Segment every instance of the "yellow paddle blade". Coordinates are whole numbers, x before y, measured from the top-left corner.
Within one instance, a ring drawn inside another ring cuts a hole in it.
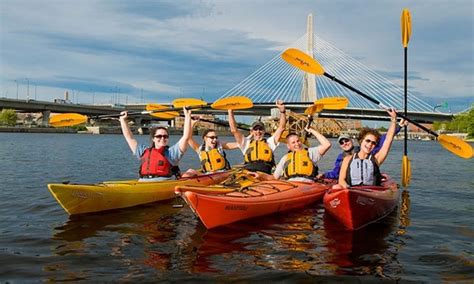
[[[349,100],[345,97],[329,97],[327,98],[323,98],[315,101],[314,103],[317,104],[322,104],[324,107],[324,109],[333,110],[338,110],[343,109],[347,107],[349,103]]]
[[[59,114],[54,116],[49,119],[49,125],[55,127],[63,127],[72,126],[80,124],[87,122],[88,117],[87,116],[75,113],[65,113],[63,114]]]
[[[281,56],[283,60],[301,70],[318,75],[322,75],[325,73],[323,67],[309,55],[295,48],[291,48],[284,51]]]
[[[472,158],[473,154],[473,150],[471,146],[466,142],[456,137],[443,134],[438,136],[438,140],[439,142],[444,148],[458,156],[463,158],[468,159]]]
[[[175,99],[172,103],[175,108],[189,107],[192,106],[206,106],[207,104],[207,103],[199,99],[191,98],[180,98],[179,99]]]
[[[150,115],[161,119],[165,119],[167,120],[172,119],[180,115],[179,114],[179,113],[175,111],[162,111],[168,109],[169,109],[169,107],[158,104],[147,104],[146,106],[146,110],[149,111],[151,111]],[[157,111],[158,112],[153,112],[153,111]]]
[[[233,109],[231,110],[245,109],[252,108],[253,106],[253,102],[248,97],[240,96],[236,96],[232,97],[229,97],[218,100],[211,105],[212,109],[226,110]]]
[[[403,187],[407,187],[409,185],[411,178],[411,163],[407,156],[405,154],[402,159],[402,182],[401,182]]]
[[[406,8],[404,9],[403,10],[401,16],[401,27],[402,43],[403,47],[407,48],[411,33],[411,18],[409,10]]]
[[[321,103],[317,103],[319,104],[314,104],[305,109],[304,113],[307,115],[313,115],[322,111],[325,107],[325,105]]]

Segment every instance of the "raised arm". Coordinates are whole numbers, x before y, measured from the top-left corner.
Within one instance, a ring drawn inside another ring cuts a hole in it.
[[[236,142],[225,142],[221,143],[223,149],[230,150],[237,149],[239,148],[239,144]]]
[[[138,144],[137,140],[134,137],[132,133],[127,120],[128,116],[128,111],[124,111],[119,114],[121,115],[119,119],[122,131],[122,133],[131,150],[134,155],[136,150]]]
[[[383,163],[386,158],[388,154],[395,135],[395,132],[397,124],[397,113],[392,109],[387,110],[391,118],[391,120],[389,128],[387,132],[386,137],[379,152],[375,154],[375,157],[377,161],[379,166]]]
[[[191,118],[191,110],[189,110],[184,107],[183,106],[183,111],[185,116],[184,125],[183,135],[181,139],[179,141],[179,148],[182,153],[184,153],[187,149],[188,145],[188,141],[192,135]]]
[[[276,102],[276,106],[277,106],[280,112],[280,116],[279,123],[278,127],[274,134],[275,144],[277,144],[280,139],[281,136],[285,129],[286,125],[286,111],[285,106],[282,100],[277,100]]]
[[[236,141],[239,146],[242,146],[244,141],[244,137],[242,133],[238,130],[234,115],[233,110],[229,109],[228,111],[229,121],[230,130],[234,137]]]
[[[330,141],[323,135],[314,129],[308,126],[306,126],[305,130],[313,135],[318,141],[320,143],[319,150],[320,155],[322,156],[330,149],[331,145]]]
[[[197,143],[194,139],[191,133],[189,140],[188,141],[189,146],[193,149],[193,150],[198,151],[200,144]],[[194,127],[199,120],[199,118],[197,119],[191,118],[191,131],[192,129],[193,131]]]
[[[379,152],[386,138],[387,133],[381,136],[379,141],[376,146],[372,151],[373,156],[374,155],[378,152]],[[408,122],[406,120],[402,119],[396,126],[395,132],[394,135],[395,136],[398,134],[403,127],[407,126]]]

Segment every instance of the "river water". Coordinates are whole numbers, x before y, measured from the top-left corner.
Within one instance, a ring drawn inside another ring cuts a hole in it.
[[[25,282],[36,281],[179,281],[183,280],[206,281],[295,281],[352,282],[372,280],[379,281],[463,282],[472,283],[474,276],[473,225],[474,201],[474,160],[464,160],[443,149],[437,142],[409,142],[408,155],[412,162],[412,178],[410,186],[403,194],[403,199],[396,211],[382,220],[356,232],[347,231],[325,214],[322,205],[317,203],[302,209],[241,222],[208,231],[187,207],[172,209],[173,200],[126,209],[69,217],[48,191],[47,184],[68,181],[76,183],[88,183],[137,177],[138,164],[121,135],[39,134],[0,133],[0,214],[1,218],[0,253],[0,281]],[[382,169],[399,181],[403,143],[397,140]],[[197,156],[189,150],[181,162],[182,170],[198,167]],[[323,170],[330,168],[339,150],[333,139],[333,147],[320,164]],[[242,161],[241,152],[228,152],[229,161],[234,164]],[[284,154],[286,146],[282,145],[277,150],[277,158]],[[139,140],[145,142],[148,138],[140,135]],[[171,143],[179,138],[172,137]]]

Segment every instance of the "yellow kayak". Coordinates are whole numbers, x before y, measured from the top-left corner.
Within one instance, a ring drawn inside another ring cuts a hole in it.
[[[115,181],[110,181],[94,184],[48,184],[48,188],[52,194],[69,215],[81,214],[129,207],[174,198],[175,196],[174,190],[176,186],[198,185],[202,186],[211,185],[224,181],[233,171],[215,173],[177,180],[173,180],[153,182],[140,182],[137,180]]]

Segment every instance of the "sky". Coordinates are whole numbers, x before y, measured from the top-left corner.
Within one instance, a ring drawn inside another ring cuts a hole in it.
[[[412,32],[408,48],[409,87],[411,91],[433,106],[447,101],[450,111],[456,112],[468,108],[474,101],[474,51],[473,28],[474,0],[395,1],[379,0],[285,1],[281,0],[201,1],[147,1],[105,0],[101,1],[31,0],[0,0],[0,97],[16,98],[18,88],[18,97],[49,101],[63,97],[67,90],[72,101],[80,103],[115,103],[168,102],[179,97],[201,97],[210,102],[215,100],[264,64],[305,33],[307,14],[313,13],[314,31],[317,35],[372,69],[398,84],[403,85],[403,51],[400,32],[400,17],[403,7],[411,10]]]

